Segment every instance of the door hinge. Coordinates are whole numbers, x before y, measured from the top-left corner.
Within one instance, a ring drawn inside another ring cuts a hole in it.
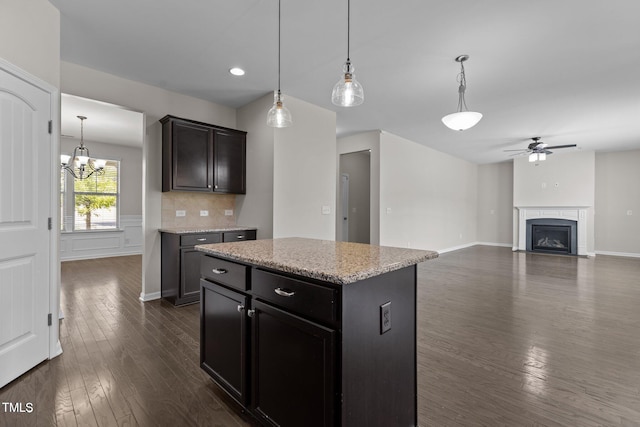
[[[48,133],[51,134],[52,134],[52,129],[53,123],[52,125],[52,120],[49,120],[48,125]]]
[[[48,326],[51,326],[52,324],[52,313],[49,313],[48,316]]]
[[[52,219],[50,216],[48,219],[48,230],[52,230]]]

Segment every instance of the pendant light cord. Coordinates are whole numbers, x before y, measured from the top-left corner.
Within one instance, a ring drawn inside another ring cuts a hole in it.
[[[278,95],[280,95],[281,83],[280,79],[281,69],[281,0],[278,0]]]
[[[347,63],[351,62],[350,61],[350,0],[348,0],[348,11],[347,15],[348,19],[347,32]]]

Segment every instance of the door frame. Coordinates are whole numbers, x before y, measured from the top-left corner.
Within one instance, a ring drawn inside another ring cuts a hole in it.
[[[49,277],[49,312],[52,316],[52,323],[49,329],[49,360],[63,353],[59,338],[60,278],[60,265],[58,249],[59,245],[60,231],[58,225],[60,221],[59,215],[60,207],[59,187],[60,183],[59,173],[60,137],[60,90],[54,86],[29,73],[0,57],[0,69],[50,94],[50,106],[52,126],[51,133],[51,163],[55,166],[51,167],[50,185],[49,189],[43,188],[42,191],[49,191],[51,198],[49,209],[52,226],[50,242]],[[43,313],[43,317],[48,313]]]

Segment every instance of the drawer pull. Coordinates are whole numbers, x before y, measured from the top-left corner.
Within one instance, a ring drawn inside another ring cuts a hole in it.
[[[277,294],[284,297],[289,297],[294,296],[295,292],[294,291],[290,291],[284,290],[280,288],[277,288],[273,291]]]
[[[247,314],[249,318],[250,317],[254,317],[255,313],[255,310],[248,310]]]
[[[211,271],[215,274],[226,274],[228,271],[225,269],[221,269],[215,268]]]
[[[245,307],[242,305],[238,305],[237,307],[237,311],[241,313],[243,312],[241,311],[243,311]]]
[[[243,235],[239,235],[238,234],[237,239],[242,239],[245,237]]]
[[[204,238],[200,238],[196,239],[198,241],[203,242],[201,241],[205,241],[208,239]]]

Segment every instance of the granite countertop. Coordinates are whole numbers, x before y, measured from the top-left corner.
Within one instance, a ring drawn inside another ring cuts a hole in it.
[[[257,230],[257,227],[234,226],[228,226],[226,227],[190,227],[168,228],[160,228],[159,232],[169,233],[176,234],[193,234],[200,233],[223,232],[242,231],[253,230]]]
[[[342,285],[348,284],[439,257],[438,253],[433,251],[388,247],[356,243],[300,238],[281,238],[239,242],[198,245],[194,248],[205,253],[243,262]]]

